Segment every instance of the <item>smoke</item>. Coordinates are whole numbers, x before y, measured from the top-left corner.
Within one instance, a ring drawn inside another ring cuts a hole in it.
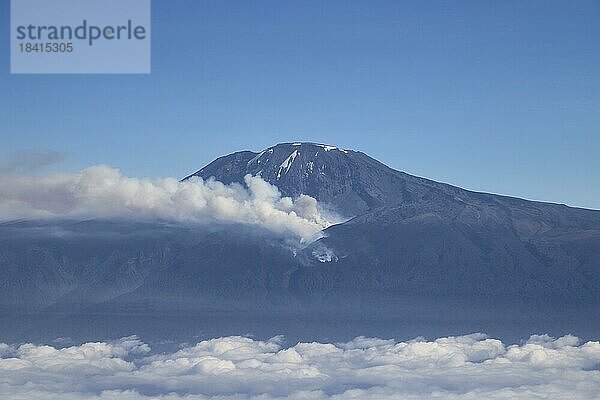
[[[153,355],[149,346],[134,336],[110,342],[87,343],[65,348],[27,344],[15,347],[0,343],[0,399],[60,399],[73,400],[92,399],[249,400],[294,399],[299,400],[438,399],[442,400],[517,399],[600,399],[600,342],[581,343],[576,337],[571,336],[555,339],[548,336],[532,336],[525,344],[508,345],[479,333],[465,336],[440,338],[433,341],[418,339],[406,342],[360,337],[346,343],[300,343],[286,348],[279,337],[264,341],[235,336],[208,340],[170,352]]]
[[[96,218],[109,217],[143,219],[159,219],[181,222],[204,223],[215,221],[256,225],[278,233],[295,235],[302,241],[308,241],[319,237],[321,231],[332,223],[320,213],[317,202],[313,197],[302,195],[295,199],[281,196],[277,188],[258,177],[247,175],[245,179],[246,187],[236,183],[228,185],[213,180],[203,181],[200,177],[181,182],[174,178],[157,179],[153,180],[125,177],[118,170],[105,166],[92,166],[76,174],[60,174],[42,177],[10,174],[0,175],[0,220],[58,218]]]
[[[55,151],[41,151],[21,150],[0,158],[0,174],[12,174],[35,173],[45,168],[58,163],[66,159],[68,153]]]

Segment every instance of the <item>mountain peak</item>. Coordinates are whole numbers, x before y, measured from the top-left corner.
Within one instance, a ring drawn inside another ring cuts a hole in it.
[[[305,179],[314,173],[325,175],[324,169],[325,161],[334,154],[326,154],[330,152],[345,154],[349,154],[348,150],[329,145],[310,143],[294,142],[292,143],[281,143],[266,149],[256,154],[253,158],[248,161],[247,166],[252,169],[257,169],[256,175],[263,176],[266,168],[267,174],[279,163],[274,179],[278,181],[293,169],[301,174]],[[315,163],[321,167],[315,169]],[[321,160],[317,160],[320,155]]]
[[[418,179],[391,169],[363,153],[331,145],[301,142],[289,142],[274,145],[259,152],[243,151],[220,157],[185,179],[196,176],[206,179],[213,177],[226,184],[234,182],[243,183],[245,175],[249,174],[262,177],[266,181],[276,186],[284,196],[295,197],[304,194],[314,197],[321,202],[333,205],[344,215],[352,216],[383,205],[394,204],[403,199],[401,191],[405,185],[404,180]]]
[[[289,142],[285,143],[280,143],[263,150],[264,151],[280,149],[304,150],[327,151],[338,151],[347,154],[348,150],[335,146],[331,145],[318,143],[308,142]]]

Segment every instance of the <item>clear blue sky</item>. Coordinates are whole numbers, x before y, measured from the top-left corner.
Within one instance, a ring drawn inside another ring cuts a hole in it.
[[[364,151],[396,169],[473,189],[600,209],[600,1],[258,1],[152,0],[152,75],[9,75],[9,0],[1,0],[0,15],[4,34],[0,38],[0,153],[5,155],[18,150],[65,151],[70,156],[53,170],[73,171],[97,163],[109,164],[132,176],[185,176],[216,157],[241,149],[258,150],[278,142],[300,140],[321,142]]]

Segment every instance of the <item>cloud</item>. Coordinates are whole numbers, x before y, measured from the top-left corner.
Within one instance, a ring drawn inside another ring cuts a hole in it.
[[[281,196],[277,188],[258,177],[245,176],[246,187],[238,184],[225,185],[217,181],[198,178],[183,182],[173,178],[151,180],[125,177],[118,170],[105,166],[93,166],[75,174],[60,174],[42,177],[6,174],[0,175],[0,220],[12,220],[21,218],[94,217],[155,218],[185,222],[208,222],[212,221],[231,222],[258,225],[275,232],[293,234],[305,241],[318,236],[323,229],[331,224],[320,212],[317,202],[313,197],[302,195],[296,199]]]
[[[42,151],[20,150],[9,155],[0,160],[0,174],[14,174],[33,173],[65,160],[67,157],[67,153],[55,151]]]
[[[338,400],[361,399],[444,399],[450,400],[485,399],[598,399],[600,394],[600,342],[580,343],[572,335],[557,339],[546,336],[535,336],[521,345],[508,345],[480,334],[442,338],[432,341],[418,339],[407,342],[360,337],[346,343],[299,343],[291,347],[283,347],[281,337],[263,341],[242,337],[229,337],[207,340],[171,353],[151,354],[148,346],[133,336],[110,342],[91,343],[59,349],[49,346],[26,344],[16,347],[0,344],[0,398],[21,399],[217,399],[221,400],[318,399]]]

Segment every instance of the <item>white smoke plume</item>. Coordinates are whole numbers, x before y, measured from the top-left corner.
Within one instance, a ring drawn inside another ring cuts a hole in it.
[[[302,343],[286,348],[281,345],[281,337],[262,342],[243,337],[227,337],[203,341],[175,352],[151,355],[151,348],[134,336],[111,342],[88,343],[63,349],[29,344],[14,346],[0,344],[0,399],[121,400],[167,399],[172,400],[265,400],[278,399],[301,400],[438,399],[442,400],[523,399],[583,400],[600,398],[600,342],[581,343],[576,337],[568,336],[557,339],[546,336],[533,336],[521,345],[508,345],[480,334],[442,338],[432,341],[418,339],[407,342],[360,337],[346,343]]]
[[[321,215],[316,199],[303,195],[296,199],[281,196],[277,188],[258,177],[245,176],[246,188],[239,184],[225,185],[218,181],[196,178],[182,182],[174,178],[157,179],[153,180],[125,177],[118,170],[105,166],[93,166],[75,174],[54,175],[42,177],[5,174],[0,175],[0,220],[67,217],[72,218],[116,217],[135,218],[154,218],[184,222],[206,222],[215,221],[241,223],[261,226],[274,232],[292,234],[305,241],[319,237],[320,232],[332,223]]]

